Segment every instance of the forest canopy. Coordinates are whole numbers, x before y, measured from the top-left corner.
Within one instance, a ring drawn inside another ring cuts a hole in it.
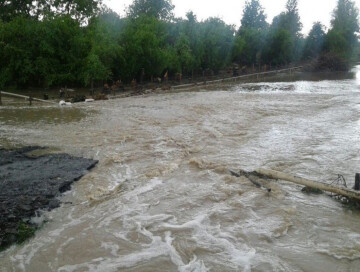
[[[23,88],[28,87],[81,86],[89,86],[93,83],[120,80],[126,83],[143,76],[145,80],[161,78],[166,74],[172,75],[179,74],[191,76],[209,71],[216,74],[221,70],[236,64],[240,67],[260,69],[264,65],[272,67],[322,59],[340,60],[344,65],[329,69],[346,69],[360,58],[359,35],[359,11],[353,0],[338,0],[332,16],[331,26],[328,30],[319,22],[315,23],[306,37],[301,34],[302,25],[298,10],[298,0],[288,0],[283,12],[277,15],[270,25],[266,20],[266,13],[259,0],[247,0],[243,10],[238,12],[241,25],[238,29],[218,18],[209,18],[200,22],[193,11],[188,12],[185,19],[174,17],[174,6],[170,0],[136,0],[129,6],[125,17],[121,17],[98,0],[10,0],[0,0],[0,88],[8,87]]]

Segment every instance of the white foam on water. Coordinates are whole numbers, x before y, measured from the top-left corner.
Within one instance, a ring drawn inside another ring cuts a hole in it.
[[[126,199],[130,200],[134,198],[137,198],[138,196],[153,190],[158,186],[162,184],[164,182],[160,179],[158,178],[154,178],[149,181],[143,186],[140,186],[131,191],[124,194],[123,197]]]
[[[109,184],[107,189],[110,191],[111,191],[117,188],[118,186],[126,181],[131,179],[134,178],[135,173],[134,172],[129,165],[121,164],[121,170],[123,170],[124,171],[120,171],[111,174],[112,178],[112,182]],[[125,168],[125,172],[124,170]]]
[[[220,249],[222,253],[218,255],[222,255],[224,260],[228,260],[237,269],[241,268],[245,271],[250,271],[251,267],[251,261],[254,257],[256,253],[255,249],[249,247],[245,244],[236,244],[238,240],[229,233],[224,233],[219,228],[219,226],[211,227],[208,222],[204,222],[208,220],[208,214],[201,214],[192,220],[179,225],[166,223],[160,224],[159,228],[162,230],[181,231],[188,230],[193,230],[192,239],[196,242],[198,247],[206,249],[210,249],[215,247]]]
[[[177,266],[180,272],[185,272],[196,271],[203,272],[208,271],[202,261],[198,261],[195,256],[188,264],[184,264],[179,254],[173,246],[170,232],[166,232],[164,241],[161,237],[154,235],[149,231],[144,228],[140,227],[139,231],[151,240],[151,243],[144,245],[142,249],[137,252],[125,255],[119,256],[115,253],[119,248],[119,246],[102,243],[102,246],[112,251],[114,258],[98,258],[94,259],[89,262],[73,265],[66,265],[59,268],[58,271],[65,272],[73,272],[78,270],[85,269],[90,272],[94,271],[117,271],[121,268],[128,268],[136,266],[137,264],[147,262],[155,258],[162,256],[168,256],[173,263]]]
[[[344,230],[338,230],[343,234],[344,238],[343,242],[336,245],[328,243],[318,243],[316,249],[317,252],[333,257],[339,260],[348,260],[352,261],[360,259],[360,234],[351,232]]]
[[[68,238],[63,244],[62,242],[61,246],[57,249],[56,253],[59,255],[61,255],[63,252],[63,248],[67,246],[70,242],[74,241],[76,239],[73,237]]]
[[[181,257],[175,248],[172,244],[174,238],[171,237],[171,232],[167,231],[166,233],[165,231],[165,240],[167,244],[170,257],[173,263],[178,267],[178,271],[181,272],[189,272],[193,271],[204,272],[208,271],[208,270],[205,266],[203,261],[198,261],[196,256],[194,256],[192,260],[187,264],[184,263]]]
[[[36,241],[34,239],[32,244],[30,240],[16,255],[10,257],[12,262],[13,262],[14,270],[27,271],[26,267],[30,264],[32,260],[38,253],[44,244],[48,243],[53,240],[52,239],[48,237],[48,238],[43,237],[40,239]]]
[[[101,247],[110,251],[111,255],[116,256],[118,255],[118,252],[120,248],[119,245],[115,244],[116,243],[111,243],[101,242]]]

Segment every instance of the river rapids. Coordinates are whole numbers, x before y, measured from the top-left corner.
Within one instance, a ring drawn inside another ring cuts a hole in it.
[[[351,186],[356,172],[360,172],[360,67],[356,67],[353,78],[345,79],[245,83],[197,91],[156,94],[63,107],[37,104],[31,107],[14,100],[3,98],[4,105],[0,107],[0,147],[11,147],[15,144],[48,146],[51,150],[100,160],[98,166],[74,185],[62,198],[63,206],[33,219],[44,224],[29,241],[0,253],[0,271],[57,271],[61,272],[94,271],[354,271],[360,270],[360,212],[346,207],[326,195],[302,194],[300,186],[281,181],[273,183],[271,193],[257,188],[245,178],[237,178],[229,175],[228,169],[254,170],[261,167],[280,171],[324,182],[331,182],[341,173]]]

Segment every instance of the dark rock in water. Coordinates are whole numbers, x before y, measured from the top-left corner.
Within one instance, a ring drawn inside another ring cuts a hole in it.
[[[39,147],[27,147],[19,149],[11,150],[0,149],[0,249],[8,246],[15,241],[20,242],[24,241],[27,235],[32,235],[36,226],[27,223],[31,217],[35,216],[36,211],[40,209],[45,210],[50,210],[60,206],[60,201],[56,198],[66,191],[70,189],[73,182],[78,180],[97,164],[97,161],[84,158],[74,157],[67,154],[51,154],[35,157],[27,155],[28,152],[40,149]]]
[[[322,190],[315,188],[309,187],[305,186],[307,187],[303,187],[301,191],[305,193],[312,194],[322,194],[323,192]]]
[[[43,149],[43,148],[35,146],[28,146],[30,147],[26,147],[19,149],[12,150],[0,149],[0,166],[4,165],[5,164],[9,164],[15,161],[20,160],[25,158],[24,154],[36,150]]]
[[[76,95],[72,98],[71,97],[71,101],[72,103],[83,102],[86,100],[86,96],[84,95],[78,95],[80,94]]]

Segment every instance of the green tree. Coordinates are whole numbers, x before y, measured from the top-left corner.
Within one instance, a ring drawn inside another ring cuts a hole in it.
[[[201,23],[201,33],[200,35],[201,39],[204,53],[201,60],[201,67],[204,69],[211,69],[216,72],[223,68],[230,63],[231,59],[232,46],[233,46],[235,30],[233,26],[226,25],[221,19],[217,18],[210,18]]]
[[[189,37],[186,34],[182,33],[177,41],[175,45],[175,49],[179,60],[178,61],[180,68],[179,72],[186,74],[190,74],[196,67],[196,60],[192,53]]]
[[[119,43],[119,38],[120,34],[117,29],[121,24],[121,20],[118,15],[114,14],[111,10],[107,9],[108,10],[103,10],[102,14],[98,17],[91,20],[86,30],[86,40],[88,48],[88,53],[82,65],[82,71],[80,74],[81,79],[86,86],[90,83],[92,88],[94,81],[108,80],[115,74],[116,78],[118,78],[120,73],[119,70],[119,66],[122,67],[124,62],[123,55],[123,50]]]
[[[309,33],[307,38],[306,39],[304,51],[303,56],[305,58],[314,58],[318,56],[321,52],[323,48],[325,37],[324,27],[320,22],[316,22],[313,26]]]
[[[281,13],[278,15],[274,17],[272,24],[272,28],[281,28],[288,31],[291,35],[295,38],[300,36],[300,32],[302,28],[302,25],[298,11],[298,4],[297,0],[288,0],[286,6],[286,11]]]
[[[79,73],[82,69],[83,61],[87,54],[88,47],[86,43],[85,33],[79,22],[75,20],[69,15],[60,15],[52,19],[48,19],[48,25],[45,31],[49,31],[49,33],[43,35],[49,45],[49,47],[54,49],[51,59],[53,60],[55,69],[49,74],[48,79],[52,84],[61,85],[73,84],[79,82]]]
[[[240,63],[244,61],[242,58],[242,56],[246,54],[244,54],[246,43],[242,36],[237,35],[234,40],[234,42],[232,50],[232,60],[238,63]]]
[[[359,24],[359,11],[354,2],[349,0],[338,0],[337,6],[333,13],[333,18],[331,22],[332,28],[328,33],[326,37],[325,46],[325,51],[343,58],[349,62],[354,56],[355,48],[356,47],[358,38],[356,33],[360,31]]]
[[[0,0],[0,18],[4,21],[9,21],[18,16],[29,17],[34,17],[36,20],[45,16],[52,16],[56,13],[57,14],[65,14],[70,15],[75,18],[79,21],[84,22],[91,17],[95,15],[100,6],[101,6],[102,0],[10,0]]]
[[[267,27],[266,16],[265,16],[263,7],[260,5],[259,0],[247,0],[246,4],[245,2],[245,7],[243,11],[243,16],[241,20],[241,26],[240,31],[245,28],[253,28],[251,29],[261,30]]]
[[[173,18],[173,14],[174,4],[173,6],[170,0],[134,0],[134,2],[130,5],[128,9],[128,13],[129,17],[133,18],[137,18],[143,15],[151,16],[157,18],[157,19],[168,20],[172,18]]]
[[[235,44],[233,48],[233,60],[248,65],[256,64],[260,64],[264,43],[264,36],[265,30],[259,30],[252,28],[243,28],[238,36],[237,35]]]
[[[142,69],[144,69],[146,78],[149,78],[154,75],[159,77],[167,65],[167,51],[166,53],[167,46],[165,42],[167,37],[167,32],[166,23],[158,20],[154,17],[142,16],[134,19],[130,19],[126,25],[123,34],[122,32],[121,44],[124,49],[124,56],[126,56],[126,61],[124,69],[122,71],[123,78],[130,80],[140,74]]]
[[[355,4],[355,2],[350,0],[338,0],[337,6],[334,11],[333,13],[333,17],[331,22],[333,29],[343,31],[352,36],[354,36],[354,32],[359,32],[360,28],[359,27],[359,11]]]
[[[48,86],[74,83],[78,82],[78,76],[82,66],[83,60],[86,56],[86,44],[84,38],[84,33],[78,22],[67,16],[56,16],[55,18],[38,21],[28,18],[18,17],[7,23],[3,24],[2,31],[3,32],[0,36],[2,46],[1,49],[0,77],[3,84],[11,85],[15,85],[19,87],[34,86]]]
[[[289,62],[296,61],[300,60],[302,56],[302,52],[304,44],[304,40],[300,32],[302,28],[302,25],[298,11],[298,0],[288,0],[286,4],[286,11],[274,17],[269,34],[268,39],[271,44],[283,47],[279,44],[291,44],[291,48],[286,48],[286,51],[282,52],[277,52],[276,62],[284,63],[284,61]],[[276,41],[271,41],[272,38],[280,39],[282,36],[286,40],[282,41],[278,40]],[[271,50],[272,49],[267,49],[267,55]],[[288,41],[289,34],[291,41]],[[271,58],[268,54],[267,59]]]
[[[283,28],[288,30],[290,34],[295,36],[299,36],[302,29],[302,23],[301,23],[299,14],[298,9],[298,0],[288,0],[286,5],[285,22],[283,23],[287,24],[283,26]]]
[[[201,61],[203,57],[204,53],[204,44],[201,39],[200,33],[201,29],[200,28],[200,24],[197,19],[196,15],[191,11],[186,14],[187,21],[186,19],[185,24],[185,30],[184,30],[190,41],[190,47],[194,60],[193,66],[192,69],[192,73],[193,75],[193,70],[200,69],[201,65]]]
[[[33,9],[33,0],[14,0],[10,1],[6,0],[0,0],[0,19],[5,22],[7,22],[11,20],[20,15],[21,16],[26,17],[30,17],[31,10]]]
[[[102,1],[103,0],[50,0],[53,1],[51,5],[54,9],[55,7],[58,14],[64,14],[69,15],[74,18],[78,21],[83,23],[86,22],[90,18],[96,15],[101,5]]]
[[[265,49],[264,56],[266,62],[270,64],[281,65],[289,63],[292,59],[293,50],[294,46],[294,40],[288,30],[281,28],[275,28],[270,31],[268,38],[268,45]]]
[[[24,86],[31,80],[35,74],[35,68],[34,63],[37,56],[38,44],[38,24],[36,21],[22,17],[16,17],[15,19],[7,23],[1,24],[0,35],[0,57],[1,62],[0,65],[0,79],[1,85],[9,84],[15,86]]]
[[[267,30],[268,25],[266,21],[266,17],[263,9],[258,0],[252,0],[246,2],[241,23],[241,27],[239,28],[233,49],[232,56],[233,54],[233,60],[245,64],[249,65],[260,64],[261,60],[265,34]]]

